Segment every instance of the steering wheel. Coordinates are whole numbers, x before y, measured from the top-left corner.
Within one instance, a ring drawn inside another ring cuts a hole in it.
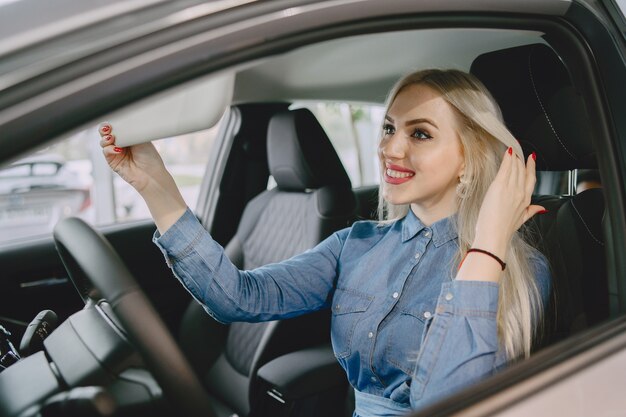
[[[149,369],[163,390],[166,396],[181,411],[180,415],[198,417],[215,417],[205,390],[168,330],[154,309],[147,297],[117,253],[104,237],[85,222],[77,218],[67,218],[62,220],[55,226],[53,234],[56,246],[65,267],[74,282],[89,281],[110,304],[117,317],[127,331],[128,337],[140,353]]]

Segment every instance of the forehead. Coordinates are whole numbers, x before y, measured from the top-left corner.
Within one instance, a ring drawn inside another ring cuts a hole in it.
[[[412,84],[402,88],[396,96],[388,110],[388,115],[395,120],[410,120],[416,118],[430,118],[444,122],[444,121],[455,122],[455,117],[453,109],[439,93],[430,87],[420,84]]]

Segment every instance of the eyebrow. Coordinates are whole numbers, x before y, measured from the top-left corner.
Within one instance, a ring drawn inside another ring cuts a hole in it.
[[[421,123],[425,123],[429,124],[438,129],[438,126],[431,120],[427,118],[416,118],[418,119],[413,119],[406,122],[405,123],[405,127],[411,126],[412,125]],[[386,114],[385,119],[393,123],[394,119],[387,115]]]

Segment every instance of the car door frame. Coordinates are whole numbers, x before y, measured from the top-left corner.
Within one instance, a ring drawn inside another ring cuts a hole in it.
[[[443,12],[432,2],[423,2],[422,16],[413,1],[389,0],[382,7],[371,0],[358,2],[340,1],[315,3],[290,1],[280,1],[248,6],[223,14],[225,20],[233,19],[239,23],[200,25],[202,34],[192,42],[174,41],[181,38],[182,26],[164,34],[163,46],[146,52],[142,61],[126,59],[126,71],[121,70],[120,63],[105,59],[104,66],[120,73],[114,76],[91,73],[85,68],[92,84],[81,90],[82,97],[74,93],[71,83],[55,86],[59,98],[54,109],[48,97],[34,97],[31,107],[8,116],[4,109],[0,114],[0,121],[11,128],[7,137],[10,143],[27,136],[29,141],[0,150],[0,158],[16,155],[33,144],[65,132],[123,105],[194,77],[308,43],[345,35],[400,28],[477,26],[543,30],[552,33],[552,44],[557,46],[564,60],[579,63],[572,75],[589,104],[590,115],[598,124],[598,158],[605,187],[614,193],[607,202],[609,217],[607,224],[608,241],[609,275],[614,277],[615,314],[622,314],[626,308],[626,260],[620,255],[626,247],[626,160],[626,119],[621,120],[614,115],[625,114],[626,108],[625,73],[623,46],[618,43],[614,28],[602,11],[580,1],[572,3],[562,13],[560,8],[565,2],[500,2],[481,2],[485,6],[508,8],[504,15],[492,14],[468,18],[467,12],[483,10],[470,1],[465,8],[454,2],[447,3],[453,11]],[[551,379],[542,379],[546,365],[555,361],[566,366],[571,363],[570,375],[600,360],[601,355],[581,355],[579,339],[572,338],[518,366],[513,367],[485,383],[482,394],[457,402],[457,410],[477,401],[488,401],[488,396],[501,389],[504,382],[536,381],[538,389],[549,384]],[[616,319],[583,335],[590,342],[584,347],[601,349],[607,341],[617,343],[620,350],[625,347],[623,318]],[[77,117],[59,123],[60,116],[74,111]],[[532,14],[516,18],[515,11]],[[38,120],[32,127],[26,121],[31,119]],[[246,12],[255,16],[244,18]],[[523,396],[510,399],[522,401]],[[137,44],[129,41],[128,48]],[[207,56],[207,48],[214,52]],[[141,74],[142,82],[136,83]]]

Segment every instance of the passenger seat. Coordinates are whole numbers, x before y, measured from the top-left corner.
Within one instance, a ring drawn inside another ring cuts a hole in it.
[[[507,126],[519,141],[526,155],[537,152],[537,171],[562,171],[597,167],[591,134],[592,130],[583,99],[572,84],[568,70],[554,51],[544,44],[533,44],[484,54],[475,59],[470,71],[485,84],[500,106]],[[553,287],[551,303],[546,313],[546,326],[545,337],[538,347],[558,341],[609,317],[609,295],[602,228],[604,212],[604,198],[601,190],[595,188],[573,196],[550,195],[534,197],[534,202],[545,206],[550,213],[535,216],[533,223],[539,239],[537,246],[548,257],[553,273]]]

